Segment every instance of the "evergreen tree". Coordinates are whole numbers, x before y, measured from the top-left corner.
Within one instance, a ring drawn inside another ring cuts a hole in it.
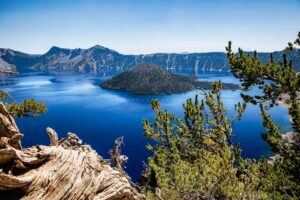
[[[236,104],[237,115],[232,119],[228,118],[226,110],[221,99],[221,83],[217,82],[212,85],[212,90],[204,93],[204,99],[200,101],[197,95],[194,100],[188,99],[184,105],[184,119],[174,116],[166,110],[162,110],[158,100],[152,100],[152,108],[156,113],[156,117],[153,123],[143,120],[146,137],[150,140],[147,148],[153,152],[153,156],[149,158],[146,173],[148,181],[144,189],[148,199],[262,199],[298,199],[300,191],[299,186],[299,143],[300,112],[298,99],[300,78],[293,68],[291,62],[286,59],[287,55],[283,54],[283,60],[280,64],[275,63],[271,53],[269,63],[261,63],[255,51],[252,55],[245,53],[240,49],[237,55],[232,52],[230,42],[227,51],[232,73],[241,80],[242,86],[246,89],[257,86],[264,91],[262,95],[251,96],[241,93],[245,102]],[[241,157],[242,150],[240,145],[232,143],[232,126],[235,121],[240,119],[248,103],[258,104],[261,110],[263,124],[268,131],[262,136],[269,144],[277,159],[271,162],[263,158],[257,161],[253,159],[245,159]],[[269,108],[277,104],[280,99],[289,105],[289,113],[291,117],[294,131],[293,138],[288,140],[281,135],[280,127],[275,124],[267,112]],[[300,34],[294,44],[299,46],[300,40]],[[290,44],[287,50],[295,49],[294,45]],[[282,97],[287,94],[289,98]]]
[[[10,94],[5,91],[0,89],[0,102],[2,102],[11,115],[15,117],[30,117],[42,114],[46,112],[48,111],[44,102],[37,102],[36,100],[32,99],[25,99],[22,103],[18,103]]]
[[[231,45],[231,41],[226,49],[228,58],[231,66],[231,72],[242,82],[242,86],[246,89],[257,86],[262,90],[262,95],[251,96],[242,94],[243,99],[247,102],[258,104],[261,110],[262,120],[267,132],[262,135],[263,139],[267,141],[274,154],[276,154],[278,159],[275,161],[284,171],[298,186],[297,196],[300,194],[300,112],[299,96],[300,92],[300,74],[295,71],[291,61],[287,59],[286,53],[283,53],[282,61],[279,63],[275,63],[272,54],[270,54],[270,61],[266,63],[262,63],[259,59],[256,52],[252,55],[245,53],[240,47],[237,55],[232,52]],[[293,132],[290,136],[282,136],[279,127],[271,120],[271,116],[266,111],[271,107],[278,104],[278,101],[281,101],[288,106],[288,109],[291,120]],[[288,43],[288,47],[284,51],[300,51],[295,47],[300,47],[300,31],[298,37],[293,43]]]
[[[201,198],[219,198],[224,199],[257,198],[268,199],[268,194],[263,190],[257,190],[261,181],[259,178],[259,173],[264,166],[256,164],[255,160],[243,160],[240,155],[241,150],[238,145],[234,146],[232,140],[232,126],[236,119],[240,119],[242,114],[246,107],[246,104],[236,104],[237,115],[232,119],[229,119],[221,98],[221,83],[217,82],[212,85],[212,90],[205,94],[205,98],[200,102],[197,95],[194,101],[189,98],[183,106],[184,110],[184,119],[175,116],[160,108],[159,102],[155,99],[152,103],[152,108],[156,113],[156,117],[154,123],[150,123],[146,120],[143,121],[146,137],[152,140],[146,147],[154,152],[154,156],[149,158],[149,164],[147,173],[148,177],[148,182],[147,189],[149,199],[153,195],[152,191],[157,187],[161,189],[162,197],[168,199],[189,199],[198,197]]]

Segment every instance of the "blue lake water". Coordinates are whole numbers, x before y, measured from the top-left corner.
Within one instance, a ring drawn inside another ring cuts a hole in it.
[[[74,132],[82,139],[84,143],[90,144],[97,152],[105,158],[109,157],[108,153],[109,149],[113,147],[114,141],[117,137],[124,136],[125,145],[122,149],[122,153],[129,157],[126,170],[133,179],[137,181],[140,173],[143,169],[143,161],[147,162],[147,157],[152,154],[145,147],[147,142],[144,136],[142,125],[142,119],[148,119],[153,120],[154,114],[151,109],[150,103],[153,98],[161,100],[161,106],[177,116],[183,116],[182,105],[187,98],[193,97],[200,92],[196,90],[181,94],[153,96],[144,96],[115,91],[106,90],[99,88],[99,83],[110,77],[103,75],[64,75],[21,74],[14,76],[0,76],[0,87],[11,93],[17,101],[21,101],[26,98],[32,97],[38,100],[42,100],[46,103],[48,110],[47,114],[34,118],[25,118],[17,119],[17,124],[21,131],[25,136],[23,140],[23,146],[27,147],[33,145],[40,144],[49,145],[49,139],[44,128],[50,127],[56,130],[60,138],[65,137],[68,132]],[[259,110],[256,106],[249,105],[243,117],[243,119],[235,124],[233,131],[237,136],[234,141],[241,143],[244,157],[258,158],[262,155],[269,155],[268,145],[261,139],[261,133],[265,130],[262,126]],[[239,83],[230,73],[212,72],[204,72],[180,71],[180,73],[196,75],[202,80],[207,80],[211,81],[220,79],[224,82]],[[227,90],[222,92],[223,101],[230,116],[234,115],[234,104],[241,100],[240,91],[231,91]],[[290,127],[287,110],[282,107],[275,107],[271,111],[272,118],[283,127],[283,132],[288,131]],[[255,94],[259,91],[254,89],[248,92]]]

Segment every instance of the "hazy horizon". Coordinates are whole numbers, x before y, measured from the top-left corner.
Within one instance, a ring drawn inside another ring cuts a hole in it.
[[[86,49],[96,45],[100,45],[111,49],[123,54],[179,53],[210,52],[224,52],[228,41],[232,40],[234,49],[241,47],[246,51],[255,50],[262,52],[266,52],[282,50],[286,45],[288,41],[293,41],[300,29],[300,0],[265,0],[257,1],[229,0],[223,1],[219,0],[187,1],[177,0],[155,1],[142,1],[127,0],[106,1],[86,0],[72,1],[68,0],[62,1],[55,0],[51,1],[43,1],[31,0],[27,1],[13,0],[1,0],[0,5],[0,48],[8,48],[31,54],[42,54],[46,52],[53,46],[65,48],[79,48]]]

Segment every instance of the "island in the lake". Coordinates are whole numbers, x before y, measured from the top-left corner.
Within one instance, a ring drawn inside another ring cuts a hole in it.
[[[200,81],[195,77],[178,74],[174,74],[153,64],[147,63],[142,63],[137,65],[131,69],[120,74],[100,84],[101,87],[107,89],[120,90],[137,94],[153,95],[166,94],[170,94],[186,92],[195,89],[211,89],[211,82],[205,81]],[[239,85],[231,83],[223,83],[223,89],[229,89],[233,90],[240,89]]]

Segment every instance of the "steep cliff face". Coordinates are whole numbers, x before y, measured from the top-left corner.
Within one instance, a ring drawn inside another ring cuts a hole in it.
[[[5,61],[3,62],[0,61],[0,70],[2,67],[3,69],[5,65],[7,66],[8,63],[9,67],[9,68],[6,67],[6,70],[22,72],[28,71],[28,69],[36,63],[37,63],[41,56],[42,55],[33,55],[20,52],[9,49],[1,49],[0,47],[0,60]],[[1,64],[5,63],[4,64],[4,65]]]
[[[137,64],[146,62],[155,64],[167,69],[182,69],[200,71],[200,70],[221,71],[229,71],[229,64],[225,53],[218,52],[206,53],[190,53],[186,54],[166,53],[162,53],[143,55],[124,55],[110,49],[97,45],[88,49],[66,49],[57,47],[53,47],[46,53],[42,55],[32,55],[19,52],[8,49],[0,49],[0,69],[8,68],[16,70],[19,72],[34,71],[59,72],[90,72],[94,73],[113,70],[117,72],[121,72],[127,70]],[[300,53],[299,49],[289,53],[288,54],[288,58],[294,60],[294,65],[297,70],[300,70],[300,61],[295,59]],[[265,62],[269,60],[269,53],[258,53],[259,57]],[[283,52],[279,51],[274,53],[274,57],[276,61],[280,60]]]
[[[108,200],[145,200],[144,196],[138,193],[132,185],[130,180],[124,171],[117,165],[110,164],[100,156],[88,145],[81,144],[81,140],[73,133],[69,133],[67,138],[59,141],[56,132],[50,128],[47,128],[47,132],[50,138],[50,146],[39,145],[24,149],[22,148],[21,143],[22,136],[13,119],[9,114],[2,103],[0,103],[0,191],[1,199],[34,199],[45,200],[54,199],[52,200],[72,199],[76,200],[81,199]],[[118,156],[113,159],[115,163],[120,161],[124,161],[125,156]]]
[[[71,72],[97,72],[98,70],[105,69],[118,68],[123,67],[124,63],[128,63],[127,57],[109,49],[99,46],[95,46],[88,49],[64,49],[57,47],[53,47],[45,54],[41,56],[39,61],[30,67],[31,70],[38,71],[42,71]]]
[[[7,62],[3,59],[2,60],[2,56],[6,56],[5,55],[9,53],[7,52],[5,52],[9,50],[6,50],[6,51],[4,49],[0,49],[0,71],[4,72],[7,71],[14,71],[16,70],[16,66]]]

